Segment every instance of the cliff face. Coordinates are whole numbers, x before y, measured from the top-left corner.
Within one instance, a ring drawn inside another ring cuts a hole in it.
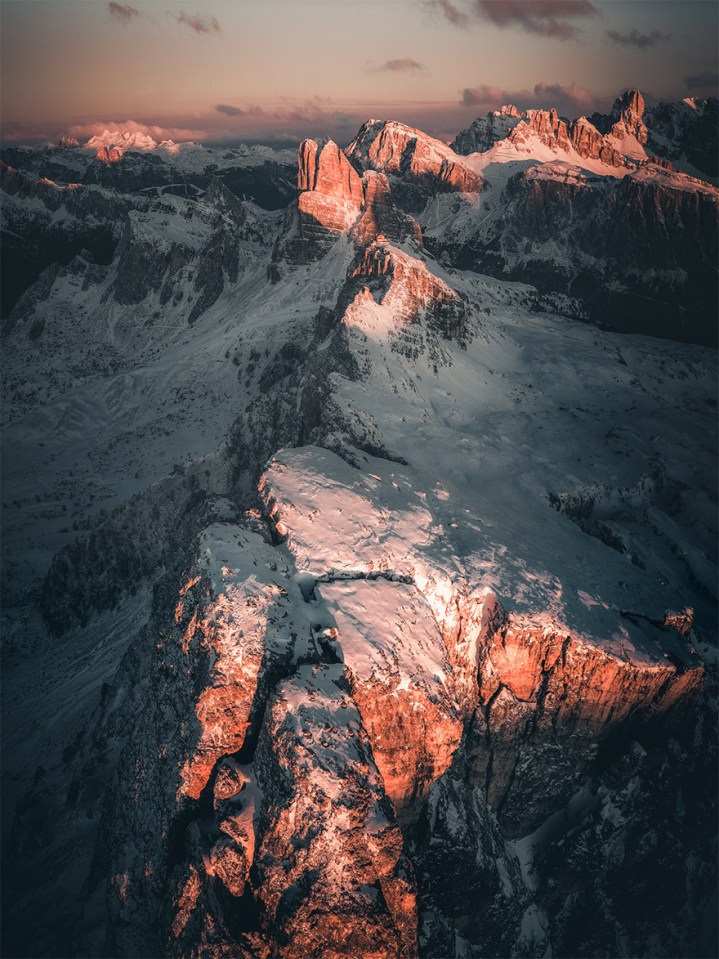
[[[470,168],[446,145],[414,129],[393,121],[381,121],[369,120],[362,126],[354,140],[348,146],[346,152],[350,160],[365,169],[371,169],[390,175],[400,175],[412,184],[429,190],[471,192],[479,191],[482,187],[482,178]]]
[[[298,164],[298,196],[296,210],[292,210],[286,220],[285,230],[275,249],[275,260],[297,263],[309,262],[325,255],[340,235],[349,234],[359,246],[369,243],[380,235],[400,242],[411,235],[421,244],[421,231],[414,221],[395,206],[389,183],[384,175],[369,171],[360,177],[341,150],[331,140],[319,145],[310,139],[300,145]]]
[[[582,171],[578,165],[557,161],[532,167],[509,178],[495,211],[476,226],[468,213],[449,235],[426,229],[426,242],[432,250],[444,249],[456,265],[532,283],[542,292],[558,291],[577,298],[590,321],[607,328],[713,343],[717,332],[711,319],[716,308],[717,190],[710,185],[651,163],[620,178],[598,178]]]
[[[574,150],[581,157],[599,160],[608,165],[616,167],[628,166],[627,159],[611,145],[584,116],[572,122],[560,118],[557,111],[529,110],[520,122],[510,130],[507,136],[508,142],[521,149],[523,145],[534,140],[557,151],[568,152]]]

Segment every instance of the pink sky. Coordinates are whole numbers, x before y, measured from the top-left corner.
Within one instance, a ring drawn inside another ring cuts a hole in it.
[[[4,0],[2,7],[2,119],[4,140],[56,139],[62,132],[85,138],[107,127],[130,123],[155,129],[154,138],[237,141],[259,139],[292,143],[306,135],[328,134],[345,143],[367,117],[396,118],[448,139],[478,115],[509,101],[521,107],[555,105],[569,117],[609,107],[620,90],[635,86],[655,98],[716,95],[717,5],[713,2],[597,2],[585,0],[234,0],[198,0],[193,4],[76,0]]]

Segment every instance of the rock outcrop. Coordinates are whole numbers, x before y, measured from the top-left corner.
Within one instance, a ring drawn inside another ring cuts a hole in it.
[[[300,145],[298,161],[298,192],[297,207],[288,216],[284,233],[275,250],[275,261],[286,259],[294,263],[305,263],[324,256],[339,236],[349,234],[358,246],[366,245],[380,236],[400,242],[411,235],[421,244],[421,230],[415,221],[395,205],[389,182],[386,175],[370,170],[360,176],[341,150],[330,139],[319,144],[312,140],[306,140]]]
[[[428,229],[425,242],[433,251],[447,250],[455,265],[534,284],[541,293],[558,291],[581,300],[589,320],[607,328],[706,343],[716,343],[716,269],[719,192],[707,183],[648,163],[622,178],[600,178],[585,174],[577,165],[558,161],[536,165],[508,179],[497,215],[478,222],[474,232],[467,217],[465,240],[432,236]]]
[[[492,111],[484,117],[479,117],[465,130],[460,132],[450,146],[457,154],[466,155],[478,152],[483,153],[490,149],[494,143],[505,139],[514,128],[520,123],[524,116],[514,105],[504,105],[497,111]]]
[[[690,164],[689,172],[703,174],[709,177],[717,177],[717,166],[719,127],[719,102],[715,96],[706,99],[688,98],[678,102],[661,101],[653,107],[648,107],[642,94],[636,90],[627,90],[616,99],[609,114],[594,113],[590,119],[597,129],[617,144],[618,149],[623,149],[635,155],[654,155],[678,164]]]
[[[311,140],[304,140],[300,147],[298,165],[298,206],[301,229],[310,229],[313,222],[328,231],[340,233],[348,231],[358,218],[363,202],[363,190],[360,178],[334,142],[329,140],[319,144]]]
[[[345,150],[349,159],[364,170],[372,169],[390,176],[400,176],[412,185],[429,190],[472,193],[482,189],[482,177],[463,163],[460,157],[447,145],[417,130],[393,121],[368,120],[360,129],[357,135]]]
[[[465,305],[457,294],[445,283],[429,271],[423,263],[388,243],[377,241],[366,247],[350,270],[347,285],[343,294],[343,300],[352,297],[353,302],[348,306],[342,322],[354,326],[360,319],[358,309],[363,303],[382,307],[385,323],[395,327],[418,322],[420,318],[426,317],[429,328],[438,332],[447,339],[463,340],[467,335]]]
[[[611,738],[618,730],[654,721],[681,702],[684,709],[690,708],[700,689],[705,671],[688,646],[669,631],[654,631],[670,658],[652,658],[638,652],[634,659],[617,655],[566,631],[561,632],[555,624],[539,625],[516,622],[489,596],[489,618],[479,656],[479,711],[469,752],[476,751],[470,763],[476,783],[481,784],[506,836],[513,839],[533,832],[558,806],[562,806],[585,778],[602,740]],[[544,753],[552,756],[553,776],[549,779],[531,757]]]

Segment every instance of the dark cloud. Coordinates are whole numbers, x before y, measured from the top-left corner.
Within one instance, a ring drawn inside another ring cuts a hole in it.
[[[261,107],[254,105],[243,108],[236,107],[228,104],[221,103],[214,106],[214,110],[219,113],[231,117],[260,117],[265,115],[265,111]]]
[[[209,34],[214,33],[218,34],[222,32],[221,27],[218,21],[215,17],[203,17],[198,14],[190,15],[183,11],[178,14],[172,14],[178,23],[186,26],[190,29],[199,34]]]
[[[568,21],[574,18],[594,15],[598,12],[589,0],[474,0],[474,6],[478,14],[500,27],[519,26],[529,32],[559,39],[567,39],[577,34],[577,28]]]
[[[499,87],[485,84],[479,86],[472,88],[464,88],[462,95],[462,104],[467,106],[472,105],[486,107],[490,109],[495,106],[499,106],[509,101],[504,98],[512,96]]]
[[[112,16],[121,22],[128,23],[142,15],[138,9],[128,4],[116,2],[116,0],[111,0],[108,4],[108,11]]]
[[[719,84],[719,75],[716,71],[706,70],[696,74],[684,77],[684,82],[688,90],[699,90],[711,88],[715,93]]]
[[[470,11],[475,17],[488,21],[500,28],[519,27],[528,32],[547,37],[565,40],[575,36],[578,30],[571,21],[576,18],[596,15],[598,11],[590,0],[472,0]],[[465,25],[470,17],[448,0],[433,0],[433,7],[444,15],[449,21],[458,25]]]
[[[448,20],[452,24],[456,26],[465,26],[469,21],[469,17],[466,12],[462,11],[449,0],[429,0],[428,4],[430,8],[438,12]]]
[[[646,49],[655,46],[657,43],[671,39],[671,34],[663,34],[655,29],[649,34],[643,34],[635,28],[628,33],[624,33],[614,30],[606,30],[605,34],[608,39],[615,44],[634,47],[638,49]]]
[[[425,68],[421,64],[412,58],[400,58],[387,61],[375,68],[377,71],[386,72],[406,72],[421,71]]]
[[[223,103],[215,105],[214,109],[219,113],[232,117],[240,116],[244,115],[246,111],[230,105]]]
[[[522,109],[556,107],[560,114],[574,114],[585,113],[597,108],[601,105],[595,96],[586,89],[574,83],[567,86],[559,84],[547,84],[543,82],[536,84],[532,90],[525,89],[516,91],[508,91],[496,86],[484,84],[471,88],[464,88],[461,97],[461,105],[477,107],[483,110],[489,111],[510,103]]]

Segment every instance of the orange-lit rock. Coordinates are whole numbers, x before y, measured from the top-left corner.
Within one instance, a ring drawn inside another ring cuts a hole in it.
[[[445,283],[431,273],[421,261],[409,256],[387,242],[378,240],[366,248],[351,273],[351,280],[359,287],[361,283],[374,281],[374,299],[381,304],[390,315],[393,321],[415,322],[426,316],[429,328],[435,328],[446,338],[462,339],[466,332],[464,304],[456,293]],[[344,322],[352,325],[356,320],[349,310]]]
[[[102,145],[98,147],[96,158],[102,162],[107,163],[114,163],[118,162],[122,159],[124,151],[115,146]]]
[[[289,568],[277,561],[277,555],[259,534],[230,525],[218,524],[203,531],[198,541],[198,558],[178,592],[171,629],[164,630],[156,647],[166,669],[194,676],[192,715],[184,716],[178,799],[199,799],[218,760],[241,750],[253,715],[258,707],[264,672],[271,664],[281,663],[291,656],[295,633],[287,611],[294,607],[287,591],[291,586]],[[238,767],[226,763],[219,767],[215,788],[221,800],[241,790],[244,780]]]
[[[448,192],[456,191],[469,193],[481,191],[483,183],[482,177],[463,162],[461,158],[447,145],[417,130],[394,121],[368,120],[361,128],[355,138],[346,149],[347,155],[365,169],[371,169],[390,175],[400,175],[408,181],[422,187]]]
[[[417,815],[429,787],[448,767],[462,736],[463,718],[455,700],[456,688],[443,638],[429,607],[415,586],[378,579],[322,584],[321,594],[337,624],[336,640],[349,673],[350,688],[370,740],[375,761],[382,775],[386,794],[391,799],[401,821],[411,820]],[[372,609],[372,619],[368,621],[367,611]]]
[[[497,603],[479,652],[479,700],[483,714],[477,725],[482,737],[475,742],[475,777],[482,783],[506,833],[515,836],[531,831],[576,784],[595,757],[600,743],[626,724],[653,720],[679,703],[689,704],[702,685],[703,669],[687,649],[682,661],[636,651],[630,656],[621,657],[597,641],[589,641],[547,621],[546,625],[529,624],[506,615]],[[553,775],[547,778],[542,771],[544,763],[551,765]]]
[[[528,110],[524,117],[509,133],[507,139],[515,145],[520,147],[532,138],[558,151],[568,152],[574,149],[581,157],[596,159],[615,167],[626,166],[634,167],[584,116],[572,121],[561,119],[556,109],[549,110]]]
[[[298,164],[298,207],[301,223],[306,217],[330,232],[346,232],[359,217],[363,201],[363,190],[360,178],[334,142],[329,140],[319,144],[312,140],[306,140],[300,145]]]
[[[290,959],[304,959],[309,955],[371,959],[417,956],[417,920],[414,882],[410,865],[402,852],[402,837],[385,795],[361,718],[347,688],[343,666],[302,666],[293,678],[281,684],[268,711],[256,759],[259,781],[265,797],[273,797],[263,818],[263,832],[256,851],[257,891],[273,940],[277,943],[274,954]]]
[[[412,235],[417,242],[422,243],[421,228],[417,222],[399,210],[393,200],[389,182],[386,176],[373,170],[368,170],[363,174],[362,181],[364,193],[364,209],[362,215],[353,228],[353,236],[360,243],[369,243],[381,236],[394,241],[401,241]]]

